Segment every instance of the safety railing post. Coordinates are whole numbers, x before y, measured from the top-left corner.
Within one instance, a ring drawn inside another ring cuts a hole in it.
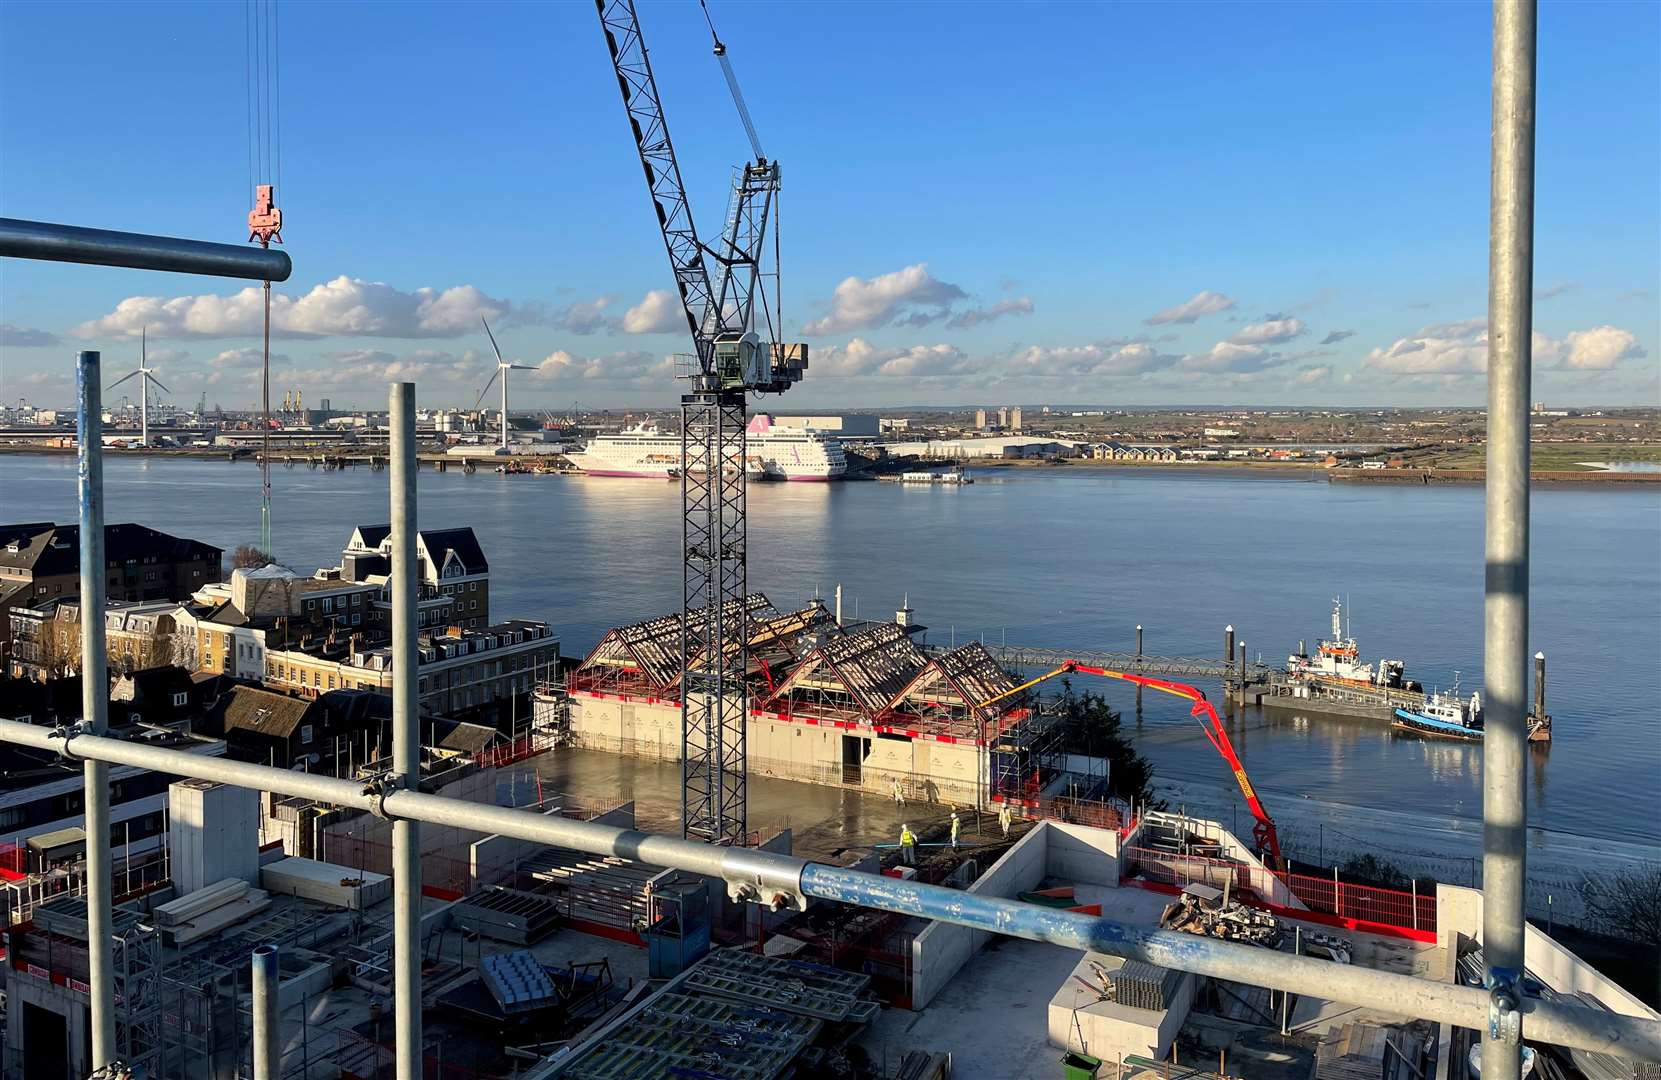
[[[78,356],[76,375],[77,387],[80,631],[82,698],[82,722],[91,735],[105,734],[109,694],[106,646],[106,567],[102,460],[101,357],[98,351],[81,351]],[[107,763],[88,759],[83,764],[86,856],[92,1068],[97,1071],[117,1060],[114,990],[111,830]]]
[[[402,789],[419,790],[421,780],[418,695],[417,582],[417,473],[414,383],[406,382],[392,385],[389,405],[392,563],[393,754],[392,785]],[[394,931],[396,1074],[399,1080],[420,1080],[423,1074],[422,1003],[419,932],[422,889],[419,822],[401,817],[392,824],[392,865],[394,884]]]
[[[1486,488],[1484,683],[1486,701],[1484,760],[1483,946],[1492,1005],[1482,1040],[1482,1073],[1486,1080],[1518,1080],[1521,1066],[1521,978],[1524,962],[1526,863],[1525,719],[1528,682],[1529,501],[1535,124],[1536,0],[1496,0],[1493,6],[1490,255]]]

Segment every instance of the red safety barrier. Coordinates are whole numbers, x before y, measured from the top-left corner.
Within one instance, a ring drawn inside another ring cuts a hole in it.
[[[1221,888],[1226,881],[1241,902],[1290,918],[1422,941],[1436,941],[1437,931],[1435,894],[1417,895],[1410,892],[1307,875],[1275,874],[1266,869],[1237,862],[1129,846],[1122,854],[1122,882],[1174,893],[1193,881]],[[1276,902],[1282,888],[1306,906],[1307,910]]]

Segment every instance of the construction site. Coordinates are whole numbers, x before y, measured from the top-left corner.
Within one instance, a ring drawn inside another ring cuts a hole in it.
[[[734,173],[721,226],[698,231],[634,0],[595,0],[604,53],[676,291],[663,294],[693,348],[680,364],[680,456],[663,471],[679,485],[679,606],[610,630],[578,665],[536,689],[528,731],[454,733],[423,745],[415,383],[394,382],[388,393],[389,752],[331,755],[334,773],[228,756],[190,731],[110,722],[105,619],[80,620],[81,714],[0,720],[0,740],[28,758],[23,796],[79,823],[14,843],[5,868],[4,1074],[24,1080],[459,1080],[489,1077],[919,1080],[1064,1077],[1068,1080],[1661,1079],[1661,1015],[1523,918],[1529,373],[1535,5],[1501,0],[1494,7],[1494,196],[1489,522],[1487,634],[1483,888],[1396,889],[1297,873],[1208,695],[1140,653],[1115,663],[1058,653],[1037,666],[1003,663],[981,644],[932,646],[907,605],[890,621],[844,620],[839,603],[782,610],[750,586],[748,512],[750,398],[789,392],[809,371],[809,345],[787,340],[780,284],[779,160],[767,154],[708,5],[699,9],[749,152]],[[292,274],[270,161],[270,96],[251,102],[249,247],[3,218],[0,256],[263,281],[260,550],[271,550],[271,286]],[[1252,818],[1250,838],[1212,821],[1116,799],[1108,761],[1070,741],[1058,678],[1107,679],[1184,702]],[[98,612],[106,601],[101,355],[88,349],[76,357],[80,604]],[[621,791],[545,791],[540,778],[564,756],[601,751],[673,768],[679,814],[646,821]],[[114,789],[140,776],[167,783],[161,835],[115,865]],[[275,85],[275,12],[249,5],[250,84]],[[752,785],[771,799],[809,807],[785,829],[751,817]],[[900,826],[824,842],[825,827],[856,817]],[[508,361],[495,352],[506,449]]]

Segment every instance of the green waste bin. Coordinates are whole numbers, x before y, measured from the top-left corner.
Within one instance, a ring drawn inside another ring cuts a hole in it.
[[[1065,1080],[1095,1080],[1102,1063],[1101,1059],[1084,1053],[1068,1052],[1062,1059]]]

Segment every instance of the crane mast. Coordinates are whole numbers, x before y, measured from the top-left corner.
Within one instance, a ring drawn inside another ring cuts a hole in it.
[[[682,826],[685,837],[741,846],[747,838],[747,645],[750,635],[747,604],[746,442],[747,392],[781,392],[800,379],[807,365],[806,345],[763,342],[755,331],[760,269],[769,221],[777,213],[778,164],[762,156],[723,46],[717,38],[716,49],[757,156],[738,172],[720,242],[712,247],[699,241],[633,0],[596,0],[596,6],[694,348],[690,390],[681,397],[683,603],[680,648],[682,727]]]

